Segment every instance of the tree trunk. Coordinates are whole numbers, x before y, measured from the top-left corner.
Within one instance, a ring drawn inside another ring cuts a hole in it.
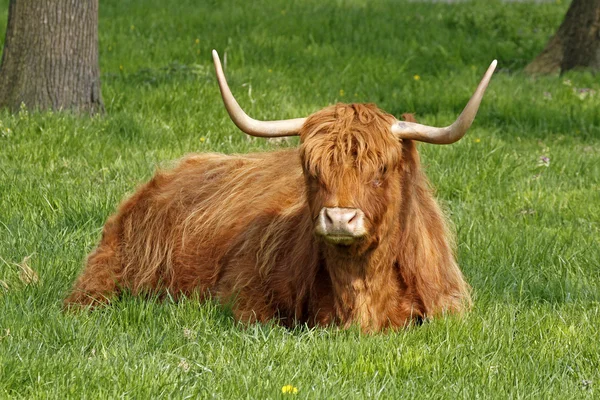
[[[595,70],[600,69],[600,0],[573,0],[560,27],[555,35],[550,40],[545,49],[525,68],[526,72],[533,74],[546,74],[567,71],[576,68],[591,68]]]
[[[52,109],[56,110],[67,109],[83,112],[95,113],[104,111],[100,87],[98,55],[98,0],[10,0],[7,29],[0,70],[0,107],[16,110],[24,103],[27,108],[39,110]]]

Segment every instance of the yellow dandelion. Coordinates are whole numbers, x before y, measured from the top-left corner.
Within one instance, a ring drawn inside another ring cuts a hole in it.
[[[206,138],[205,137],[201,137],[200,139],[200,143],[201,141],[202,143],[206,141]]]
[[[299,390],[298,389],[298,388],[292,385],[284,385],[281,390],[283,394],[297,394]]]
[[[273,72],[272,69],[268,69],[268,73],[272,73]]]
[[[124,69],[125,68],[121,65],[120,64],[119,68],[122,72]]]
[[[195,41],[195,44],[199,44],[200,43],[200,39],[198,37]]]
[[[344,97],[345,93],[346,92],[342,89],[340,89],[339,93],[340,97]]]
[[[481,141],[481,139],[479,138],[477,138],[473,141],[476,143],[480,143]]]
[[[415,81],[419,81],[421,79],[420,75],[416,74],[413,76],[413,78]]]

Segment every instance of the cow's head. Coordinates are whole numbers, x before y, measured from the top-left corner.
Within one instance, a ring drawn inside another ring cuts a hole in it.
[[[338,104],[326,108],[308,117],[300,131],[301,143],[300,153],[306,182],[309,206],[313,217],[315,234],[338,249],[354,248],[360,252],[376,244],[379,238],[388,233],[389,221],[396,210],[391,206],[400,196],[400,171],[402,163],[402,143],[390,133],[390,126],[395,121],[394,117],[381,111],[375,105],[355,104]]]
[[[416,140],[436,144],[451,144],[462,138],[475,118],[479,105],[496,66],[494,59],[479,85],[463,111],[452,125],[441,128],[422,125],[412,121],[400,121],[373,105],[363,104],[340,104],[328,107],[306,118],[276,121],[260,121],[250,118],[241,108],[233,96],[226,82],[217,53],[213,49],[213,58],[220,88],[224,103],[234,123],[243,131],[254,136],[265,137],[300,136],[302,165],[306,181],[309,206],[313,216],[315,234],[333,247],[340,249],[352,249],[361,252],[377,244],[378,240],[390,228],[389,217],[396,211],[390,206],[401,194],[402,139]]]

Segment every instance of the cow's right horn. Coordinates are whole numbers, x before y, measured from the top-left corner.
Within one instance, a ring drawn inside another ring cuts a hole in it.
[[[232,120],[240,130],[250,135],[260,137],[281,137],[298,135],[301,128],[306,120],[306,118],[298,118],[286,120],[268,121],[262,121],[256,120],[248,116],[239,105],[228,86],[217,51],[213,49],[212,54],[217,78],[224,104]]]

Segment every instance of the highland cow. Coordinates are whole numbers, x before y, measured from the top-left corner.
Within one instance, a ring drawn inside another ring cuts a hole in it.
[[[295,324],[357,326],[369,332],[398,327],[446,313],[462,313],[470,304],[469,288],[453,256],[453,240],[420,166],[415,140],[444,145],[458,141],[470,127],[497,62],[492,63],[467,106],[454,123],[444,129],[418,124],[409,114],[403,122],[369,104],[335,104],[304,118],[281,121],[258,121],[247,116],[234,99],[225,79],[217,53],[212,52],[223,101],[234,123],[249,135],[267,137],[300,135],[299,148],[243,155],[201,154],[188,156],[173,170],[159,172],[119,207],[118,212],[107,220],[99,246],[93,251],[66,302],[67,306],[99,305],[110,301],[123,292],[212,298],[231,305],[236,320],[247,322],[274,320],[289,327]]]

